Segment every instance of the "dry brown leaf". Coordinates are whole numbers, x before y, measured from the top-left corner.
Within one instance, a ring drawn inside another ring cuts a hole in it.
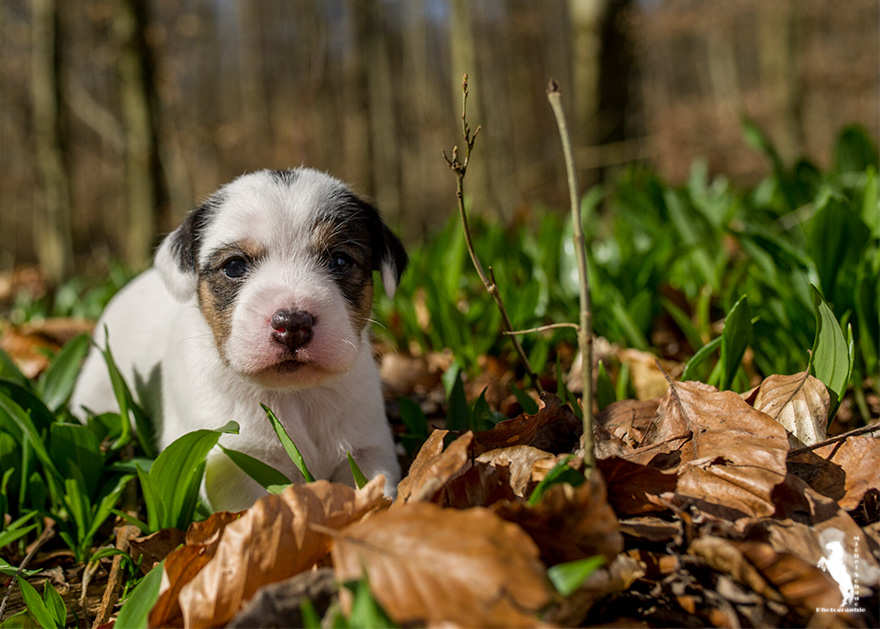
[[[511,484],[510,473],[507,465],[496,465],[476,460],[466,471],[448,481],[441,492],[442,499],[440,504],[454,508],[463,509],[478,506],[487,506],[493,503],[504,500],[512,500],[516,498]]]
[[[735,393],[728,391],[721,392],[705,384],[693,382],[674,382],[658,411],[658,419],[644,440],[663,439],[667,443],[677,443],[683,433],[692,435],[680,448],[681,462],[676,492],[695,501],[704,511],[722,513],[734,520],[738,514],[751,517],[772,515],[776,509],[771,498],[774,487],[785,480],[788,443],[785,429],[765,414],[752,408]]]
[[[551,565],[601,555],[609,562],[623,550],[623,540],[616,515],[608,503],[605,485],[599,473],[594,472],[587,481],[577,487],[562,483],[551,486],[536,506],[530,506],[524,502],[500,503],[493,505],[493,511],[506,520],[517,523],[538,544],[544,564]]]
[[[754,397],[753,407],[765,413],[785,428],[789,434],[790,447],[795,448],[815,444],[825,439],[830,405],[830,397],[824,384],[807,372],[791,375],[770,375],[749,395]]]
[[[610,457],[597,461],[597,466],[601,471],[608,487],[609,501],[619,515],[632,515],[665,510],[666,506],[661,506],[649,500],[648,495],[654,496],[675,491],[677,480],[676,473],[666,472],[619,457]]]
[[[706,535],[691,542],[688,548],[688,553],[702,558],[709,566],[718,571],[732,576],[735,580],[768,599],[781,602],[784,598],[770,586],[761,574],[745,557],[736,545],[732,542],[716,536]]]
[[[441,501],[445,498],[442,494],[442,490],[451,479],[467,471],[471,466],[473,432],[468,432],[458,438],[444,450],[444,441],[449,432],[444,430],[435,430],[430,435],[427,441],[423,444],[411,466],[409,473],[398,485],[398,497],[391,509],[399,508],[409,502]]]
[[[496,466],[507,466],[510,474],[509,483],[515,495],[524,499],[532,480],[532,468],[535,462],[543,460],[556,462],[556,457],[549,453],[530,446],[515,446],[488,451],[477,457],[476,461]]]
[[[337,580],[346,581],[360,578],[367,572],[372,593],[395,622],[402,624],[432,624],[449,623],[464,626],[534,626],[538,624],[537,612],[552,599],[536,545],[521,529],[483,508],[463,510],[443,509],[431,503],[415,503],[386,512],[344,529],[336,538],[332,551]]]
[[[144,558],[140,561],[141,570],[147,572],[157,563],[161,562],[174,550],[184,542],[186,535],[184,531],[174,528],[166,528],[146,536],[133,537],[129,542],[131,549],[131,557],[137,563],[140,557]]]
[[[842,442],[827,445],[810,452],[804,452],[793,456],[788,460],[793,472],[808,482],[811,487],[822,494],[837,501],[841,508],[851,511],[857,508],[868,490],[880,490],[880,440],[870,436],[858,436],[849,438]]]
[[[632,449],[636,448],[644,439],[645,432],[652,423],[662,398],[655,398],[643,401],[627,400],[620,400],[609,405],[596,416],[596,423],[604,427],[614,436],[620,439]]]
[[[329,553],[332,540],[327,529],[339,529],[357,520],[382,504],[384,480],[380,475],[360,490],[320,480],[312,483],[290,486],[278,495],[269,495],[260,499],[240,518],[226,527],[213,558],[181,591],[179,599],[187,627],[221,626],[233,617],[261,586],[283,580],[312,567]]]
[[[182,588],[194,578],[215,554],[219,541],[226,526],[240,517],[243,512],[224,512],[216,512],[204,521],[191,524],[185,535],[185,543],[167,556],[165,561],[163,583],[167,584],[150,612],[148,624],[152,627],[184,627],[183,615],[178,598]]]
[[[668,387],[667,372],[676,376],[683,370],[683,366],[671,361],[661,360],[658,368],[658,358],[652,353],[630,348],[619,350],[617,356],[622,364],[629,365],[634,389],[638,400],[648,400],[665,394]]]
[[[539,401],[539,412],[533,415],[524,413],[517,417],[500,422],[488,431],[481,431],[474,434],[476,454],[500,448],[524,445],[530,445],[556,454],[571,451],[576,442],[575,432],[581,427],[581,423],[576,417],[570,407],[554,394],[543,393]]]

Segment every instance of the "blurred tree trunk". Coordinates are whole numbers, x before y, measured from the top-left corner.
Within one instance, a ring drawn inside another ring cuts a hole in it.
[[[469,125],[473,132],[480,124],[488,128],[492,121],[486,119],[483,105],[482,88],[485,78],[481,76],[477,58],[471,0],[452,0],[449,31],[449,46],[451,59],[452,81],[452,119],[456,121],[456,134],[453,142],[463,151],[460,122],[462,99],[461,81],[464,74],[469,74],[469,91],[467,116]],[[464,192],[471,202],[471,206],[475,212],[486,215],[493,206],[492,184],[487,163],[487,149],[484,137],[476,141],[473,158],[468,168]],[[454,181],[454,177],[450,174],[450,181]]]
[[[377,204],[387,215],[398,216],[400,209],[400,164],[398,148],[397,118],[388,52],[382,20],[381,5],[377,0],[356,0],[353,4],[357,37],[364,59],[366,92],[369,115],[370,156],[374,173],[373,190]]]
[[[36,221],[34,229],[35,248],[40,265],[48,280],[56,285],[73,273],[73,253],[71,229],[71,201],[70,184],[62,150],[61,127],[59,65],[58,8],[55,0],[31,0],[32,20],[32,56],[31,89],[33,108],[33,132],[37,167],[44,192],[44,202],[35,216]]]
[[[573,106],[571,131],[575,148],[591,147],[597,144],[602,134],[599,125],[600,86],[602,45],[602,28],[608,0],[568,0],[568,9],[571,26],[572,48],[572,93],[571,102]],[[584,189],[598,181],[598,172],[592,171],[584,173],[580,184]]]
[[[258,142],[247,143],[247,146],[271,147],[271,126],[272,122],[263,81],[265,75],[263,63],[261,11],[266,9],[260,2],[238,2],[236,6],[239,25],[238,61],[239,91],[241,106],[241,123],[249,136],[255,136]],[[247,159],[252,162],[260,158],[256,155],[248,155]]]
[[[125,138],[126,206],[125,244],[124,259],[132,268],[141,269],[149,264],[155,236],[159,206],[168,201],[161,173],[156,126],[157,112],[150,53],[144,34],[147,25],[146,4],[138,0],[118,0],[113,27],[120,49],[117,65],[120,84],[120,98]]]

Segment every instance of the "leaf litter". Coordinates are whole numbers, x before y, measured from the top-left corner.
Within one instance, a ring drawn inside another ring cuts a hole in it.
[[[823,446],[830,399],[821,382],[806,373],[766,378],[757,388],[740,395],[695,382],[669,382],[664,396],[647,400],[613,402],[596,417],[597,470],[582,470],[579,424],[569,407],[551,394],[542,395],[536,415],[522,414],[481,432],[432,431],[416,455],[389,510],[379,478],[359,491],[324,481],[290,487],[280,495],[264,497],[245,513],[216,515],[191,527],[185,543],[166,557],[163,591],[149,619],[152,626],[220,626],[231,621],[251,602],[247,618],[259,617],[256,594],[268,584],[297,583],[296,596],[304,597],[303,581],[325,579],[329,565],[339,583],[365,578],[373,597],[395,623],[405,625],[510,626],[620,624],[638,626],[877,626],[879,560],[880,441],[871,435],[853,436]],[[600,556],[603,563],[566,597],[555,591],[546,573],[550,567]],[[560,463],[586,475],[584,483],[550,485],[536,504],[527,501],[537,485]],[[840,573],[829,566],[837,559],[857,578],[858,597],[845,608]]]

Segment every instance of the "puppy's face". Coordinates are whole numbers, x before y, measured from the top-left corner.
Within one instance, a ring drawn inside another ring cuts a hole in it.
[[[199,307],[213,334],[220,356],[232,370],[273,388],[312,386],[351,368],[359,352],[369,351],[365,332],[372,305],[373,271],[380,270],[387,294],[392,295],[408,259],[400,242],[382,222],[377,211],[334,178],[307,168],[287,171],[261,171],[240,177],[220,190],[190,214],[181,226],[167,237],[158,250],[155,263],[170,292],[181,302],[197,298]]]

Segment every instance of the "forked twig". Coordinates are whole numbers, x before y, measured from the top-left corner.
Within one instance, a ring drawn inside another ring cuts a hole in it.
[[[55,535],[54,521],[49,521],[40,536],[35,542],[17,569],[15,576],[19,576],[26,568],[36,554],[40,547]],[[6,592],[0,605],[0,619],[2,619],[6,607],[14,586],[17,582],[17,579],[10,579]]]
[[[502,321],[506,332],[513,332],[513,327],[497,286],[492,268],[488,268],[489,274],[485,272],[473,245],[464,199],[464,180],[476,137],[481,129],[479,125],[472,134],[466,118],[468,92],[467,75],[465,74],[462,81],[462,113],[461,117],[462,133],[465,144],[464,157],[460,159],[458,145],[454,146],[452,150],[452,158],[448,157],[445,151],[441,153],[456,177],[457,187],[456,194],[459,211],[464,231],[466,245],[473,264],[486,290],[493,298],[502,316]],[[539,394],[544,392],[518,339],[512,336],[512,340],[520,362]]]
[[[555,80],[551,80],[547,92],[548,100],[555,116],[561,139],[567,174],[574,234],[574,243],[578,266],[580,303],[578,334],[578,344],[582,359],[582,370],[583,392],[582,398],[583,416],[583,441],[585,465],[592,467],[594,463],[592,402],[593,398],[592,369],[592,314],[586,252],[580,208],[576,167],[559,87]]]

